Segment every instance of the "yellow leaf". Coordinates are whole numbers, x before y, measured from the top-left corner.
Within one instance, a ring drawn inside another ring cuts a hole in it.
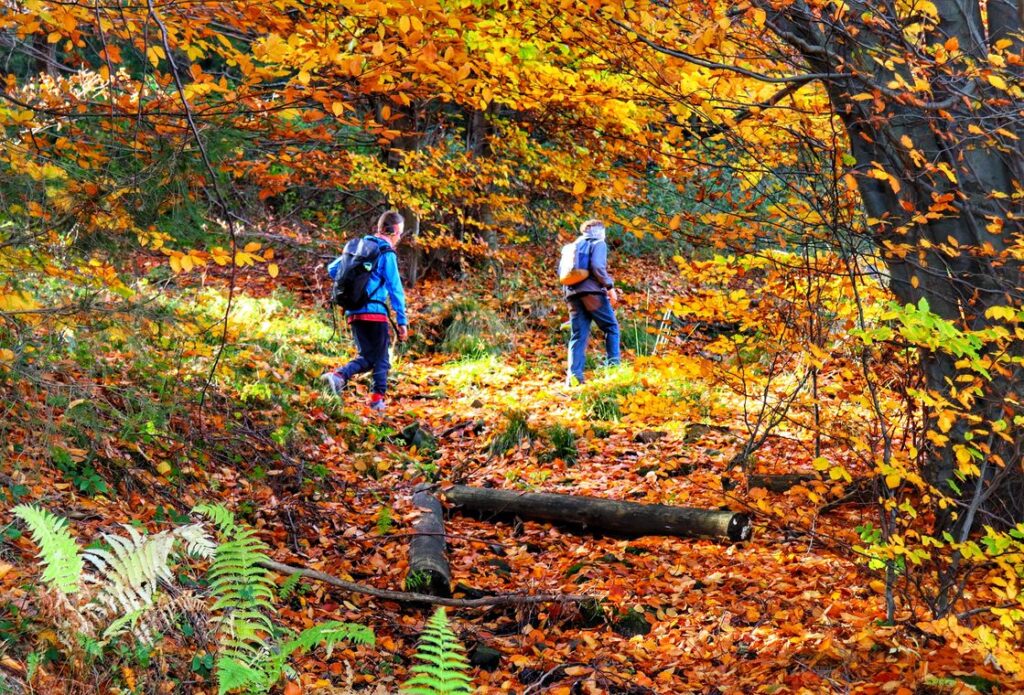
[[[242,249],[247,253],[253,253],[261,248],[261,244],[257,242],[250,242]]]
[[[52,43],[51,44],[59,42],[63,36],[59,32],[55,31],[48,34],[48,43]]]
[[[172,270],[176,273],[182,272],[181,256],[177,255],[172,255],[170,258],[170,263]]]
[[[333,102],[331,109],[335,116],[340,116],[344,109],[343,102]]]
[[[408,16],[404,15],[399,19],[399,28],[402,33],[408,33],[410,30],[410,20]]]
[[[891,473],[885,476],[885,481],[886,485],[891,489],[897,488],[900,484],[901,480],[901,476],[897,473]]]
[[[279,268],[276,263],[272,263],[267,266],[268,273],[271,278],[276,278],[279,273]]]
[[[1004,79],[1000,76],[993,74],[987,75],[987,79],[990,84],[998,89],[1005,91],[1008,89],[1007,84]]]
[[[172,469],[171,465],[166,461],[161,461],[156,465],[156,469],[159,474],[163,476],[167,476],[171,473]]]
[[[582,181],[576,181],[573,187],[573,195],[579,195],[583,194],[586,190],[587,186],[586,182]]]

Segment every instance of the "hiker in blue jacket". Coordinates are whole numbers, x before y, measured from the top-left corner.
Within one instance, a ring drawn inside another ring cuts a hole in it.
[[[580,226],[581,235],[576,241],[578,258],[589,255],[589,276],[578,284],[564,287],[565,299],[569,306],[571,331],[568,349],[568,384],[583,383],[585,355],[592,321],[598,325],[605,337],[606,363],[610,366],[621,363],[620,346],[620,332],[613,306],[619,300],[614,281],[607,269],[607,249],[605,225],[599,220],[593,219],[585,222]]]
[[[384,411],[388,374],[390,370],[389,352],[390,336],[389,331],[388,300],[394,311],[399,341],[408,339],[408,325],[404,292],[398,270],[395,249],[400,241],[404,228],[404,218],[396,211],[392,210],[382,214],[378,220],[375,234],[364,237],[364,241],[378,244],[380,255],[366,284],[369,300],[364,306],[345,311],[359,356],[342,366],[321,376],[337,397],[351,378],[359,373],[371,371],[373,380],[370,408],[376,411]],[[343,257],[338,257],[327,268],[330,278],[335,281]]]

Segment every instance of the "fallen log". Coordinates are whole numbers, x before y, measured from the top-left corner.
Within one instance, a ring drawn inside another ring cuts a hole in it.
[[[409,562],[405,585],[407,590],[418,591],[435,596],[451,597],[451,575],[445,548],[446,542],[441,505],[437,498],[426,489],[417,489],[413,495],[413,505],[422,513],[413,526],[415,532],[409,544]]]
[[[796,486],[818,479],[817,475],[802,473],[800,474],[750,474],[748,477],[748,489],[763,488],[774,493],[783,493]]]
[[[458,485],[454,485],[444,490],[445,498],[453,504],[475,512],[560,522],[583,527],[592,530],[629,536],[662,535],[690,537],[707,537],[737,541],[748,540],[752,531],[749,517],[742,513],[620,501],[582,496],[548,493],[526,493]]]

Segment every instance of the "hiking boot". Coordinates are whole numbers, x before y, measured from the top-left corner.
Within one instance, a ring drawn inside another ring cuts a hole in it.
[[[370,410],[378,412],[384,412],[386,405],[383,395],[374,393],[371,397],[369,404]]]
[[[330,371],[320,376],[327,384],[334,396],[341,397],[341,392],[347,384],[347,380],[343,375],[336,371]]]

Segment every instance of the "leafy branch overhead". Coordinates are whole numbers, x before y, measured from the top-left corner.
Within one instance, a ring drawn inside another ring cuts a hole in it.
[[[665,2],[661,0],[356,0],[110,3],[7,0],[0,15],[0,636],[0,692],[398,692],[897,692],[1024,691],[1024,386],[1024,147],[1024,20],[1020,3],[1003,0]],[[392,209],[405,221],[387,284],[405,288],[404,330],[339,314],[325,266]],[[570,306],[560,281],[560,255],[591,221],[603,224],[609,278]],[[375,355],[378,382],[336,369],[367,344],[367,332],[391,346]]]

